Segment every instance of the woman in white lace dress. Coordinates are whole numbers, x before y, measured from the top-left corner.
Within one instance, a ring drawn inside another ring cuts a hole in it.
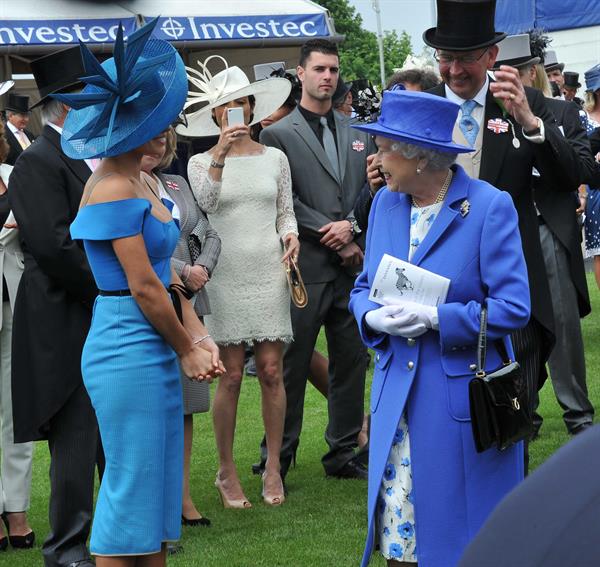
[[[289,82],[284,79],[274,79],[250,84],[240,69],[229,68],[210,79],[213,85],[220,78],[225,80],[216,100],[189,118],[186,134],[211,135],[218,128],[220,135],[217,145],[207,152],[193,156],[188,166],[190,184],[201,208],[210,215],[211,223],[221,236],[222,248],[219,264],[206,287],[211,298],[212,312],[205,321],[209,331],[219,346],[227,372],[219,381],[213,407],[213,417],[220,464],[215,483],[225,507],[246,508],[252,506],[242,490],[233,458],[233,445],[237,407],[243,372],[245,344],[253,344],[262,395],[262,404],[268,451],[268,458],[263,479],[263,500],[270,505],[278,505],[284,502],[284,491],[280,473],[279,458],[286,406],[282,370],[283,346],[292,340],[290,302],[285,273],[285,263],[290,256],[297,257],[299,250],[297,226],[293,206],[290,171],[287,158],[281,151],[263,146],[251,139],[249,125],[263,118],[277,108],[289,93]],[[230,107],[243,109],[244,124],[228,126],[227,111]],[[210,81],[202,86],[210,91]]]

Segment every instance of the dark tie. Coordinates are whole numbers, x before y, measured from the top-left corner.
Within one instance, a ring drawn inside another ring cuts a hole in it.
[[[334,136],[329,127],[326,117],[322,116],[320,118],[320,122],[323,128],[323,145],[334,172],[338,180],[340,180],[340,172],[338,154]]]

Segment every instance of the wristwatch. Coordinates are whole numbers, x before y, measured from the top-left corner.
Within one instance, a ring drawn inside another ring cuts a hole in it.
[[[535,117],[538,123],[538,128],[528,132],[526,132],[523,128],[522,131],[524,137],[531,142],[536,143],[543,143],[545,140],[545,133],[544,122],[539,117]]]
[[[361,233],[362,231],[357,221],[354,217],[347,217],[346,220],[350,222],[350,227],[351,233],[353,237]]]

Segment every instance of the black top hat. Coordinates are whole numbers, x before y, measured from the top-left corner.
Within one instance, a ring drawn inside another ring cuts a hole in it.
[[[10,93],[7,98],[7,101],[5,106],[5,110],[12,111],[18,113],[27,114],[29,111],[28,104],[29,100],[29,96]]]
[[[30,64],[41,98],[35,104],[31,106],[32,109],[45,102],[49,95],[53,93],[64,92],[71,90],[81,84],[80,78],[86,75],[83,64],[80,47],[76,46],[62,50],[34,60]]]
[[[544,67],[546,72],[549,72],[558,69],[562,72],[564,68],[564,63],[559,63],[557,57],[556,52],[551,50],[545,53],[544,62]]]
[[[575,72],[565,71],[563,72],[564,82],[564,86],[574,89],[577,89],[581,87],[581,83],[579,83],[579,73]]]
[[[506,37],[506,33],[496,32],[494,26],[496,0],[437,0],[437,9],[438,13],[437,26],[426,30],[423,34],[423,41],[429,46],[439,49],[454,51],[469,51],[494,45]]]
[[[335,92],[332,97],[333,104],[339,104],[343,103],[345,98],[347,94],[352,88],[352,83],[350,82],[348,83],[344,82],[341,76],[339,76],[338,81]]]

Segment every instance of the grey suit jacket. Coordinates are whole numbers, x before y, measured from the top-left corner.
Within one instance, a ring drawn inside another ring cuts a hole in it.
[[[342,179],[338,179],[321,144],[297,107],[291,114],[261,132],[260,142],[278,148],[285,153],[290,163],[295,214],[298,224],[301,247],[299,262],[305,283],[315,283],[332,281],[345,269],[341,265],[341,259],[337,254],[319,242],[322,236],[318,231],[325,224],[352,216],[353,207],[366,178],[366,157],[377,150],[367,134],[350,128],[348,118],[336,112],[335,117],[338,152]],[[362,247],[362,239],[356,242]]]
[[[221,241],[217,233],[210,224],[205,214],[198,205],[186,180],[182,176],[164,174],[160,173],[158,176],[167,192],[180,210],[180,237],[172,258],[172,264],[177,274],[181,277],[181,273],[185,264],[192,264],[188,243],[188,238],[192,230],[198,226],[199,230],[195,231],[201,242],[201,253],[194,265],[203,265],[211,275],[216,265],[221,249]],[[202,316],[210,313],[210,307],[208,295],[204,286],[196,295],[195,304],[195,310],[198,315]]]

